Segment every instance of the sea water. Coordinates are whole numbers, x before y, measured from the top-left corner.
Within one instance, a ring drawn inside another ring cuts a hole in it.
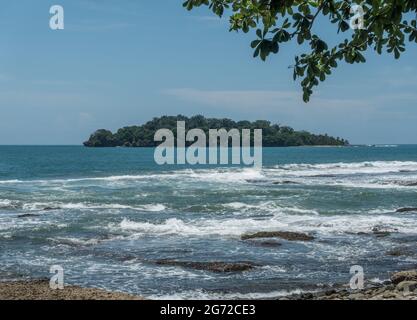
[[[388,146],[263,148],[263,169],[234,166],[160,166],[154,163],[153,148],[115,148],[91,149],[78,146],[0,146],[0,280],[50,277],[49,270],[52,265],[63,266],[65,274],[65,283],[135,293],[152,299],[175,298],[215,299],[252,298],[274,298],[290,293],[316,290],[349,283],[351,265],[363,266],[366,281],[370,283],[386,280],[391,271],[416,267],[417,212],[396,212],[398,208],[417,207],[417,146]],[[258,266],[252,270],[239,273],[217,273],[156,264],[161,259],[200,262],[252,262]],[[293,242],[277,239],[281,246],[264,246],[256,241],[241,241],[241,234],[260,231],[287,231],[307,233],[315,237],[313,242]],[[399,255],[388,254],[393,249],[404,253]]]

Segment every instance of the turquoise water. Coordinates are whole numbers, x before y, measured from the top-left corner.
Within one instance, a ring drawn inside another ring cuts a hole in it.
[[[82,147],[27,147],[1,146],[0,151],[0,279],[49,277],[49,267],[56,264],[64,266],[66,283],[130,292],[152,298],[268,298],[300,290],[310,291],[337,284],[347,284],[351,276],[348,271],[352,265],[362,265],[368,282],[378,282],[388,278],[390,271],[417,266],[417,212],[396,213],[397,208],[417,207],[417,146],[393,146],[330,148],[264,148],[264,169],[233,167],[157,166],[153,158],[153,149],[89,149]],[[155,260],[172,259],[184,261],[250,261],[258,265],[254,270],[242,273],[220,274],[204,271],[157,265]],[[243,233],[276,230],[304,232],[315,236],[312,242],[289,242],[280,239],[280,247],[265,247],[256,242],[239,240]],[[387,251],[399,248],[407,253],[401,256],[387,255]],[[390,233],[379,238],[374,230]],[[18,217],[26,213],[33,216]]]

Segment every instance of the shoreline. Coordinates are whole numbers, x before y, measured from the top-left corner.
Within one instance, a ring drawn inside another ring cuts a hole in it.
[[[107,291],[102,289],[92,288],[88,288],[72,285],[65,286],[63,290],[52,290],[49,286],[49,280],[45,279],[40,279],[36,280],[15,280],[0,282],[0,300],[135,300],[140,301],[147,300],[141,296],[115,291]],[[417,269],[392,273],[390,281],[360,290],[353,290],[341,287],[337,289],[329,289],[312,293],[307,293],[295,294],[269,299],[267,300],[417,300]]]
[[[143,297],[132,295],[125,293],[113,291],[108,291],[95,288],[85,288],[83,287],[70,285],[66,286],[61,290],[52,290],[49,286],[49,280],[41,279],[36,280],[0,281],[0,300],[144,300]]]

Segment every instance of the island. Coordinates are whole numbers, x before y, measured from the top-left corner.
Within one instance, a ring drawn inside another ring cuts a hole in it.
[[[350,144],[347,140],[337,137],[333,137],[326,134],[313,134],[306,131],[297,131],[290,127],[277,124],[273,124],[269,121],[264,120],[250,121],[234,121],[230,119],[205,118],[204,116],[200,115],[189,117],[181,115],[169,116],[156,117],[142,125],[136,126],[129,126],[121,128],[115,133],[105,129],[95,131],[83,145],[87,147],[156,147],[161,143],[154,140],[154,135],[157,130],[162,129],[171,129],[175,134],[177,126],[177,121],[184,121],[186,125],[186,130],[200,128],[207,134],[209,129],[223,129],[230,130],[235,128],[239,130],[246,129],[262,129],[263,136],[262,137],[264,147],[314,146],[346,146]]]

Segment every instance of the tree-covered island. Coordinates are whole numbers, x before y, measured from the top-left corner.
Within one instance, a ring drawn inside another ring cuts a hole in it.
[[[249,121],[234,121],[230,119],[226,119],[206,118],[201,115],[197,115],[190,118],[182,115],[176,116],[163,116],[152,120],[140,126],[130,126],[119,129],[116,133],[103,129],[98,130],[91,135],[88,141],[84,142],[84,146],[89,147],[155,147],[159,145],[160,141],[154,141],[155,132],[160,129],[170,129],[176,135],[177,121],[185,121],[187,131],[191,129],[200,128],[208,135],[209,129],[225,129],[229,131],[234,128],[240,131],[243,129],[262,129],[263,145],[265,147],[311,146],[345,146],[350,144],[346,139],[332,137],[326,134],[313,134],[306,131],[297,131],[290,127],[278,125],[265,120]],[[188,142],[189,145],[194,142]]]

